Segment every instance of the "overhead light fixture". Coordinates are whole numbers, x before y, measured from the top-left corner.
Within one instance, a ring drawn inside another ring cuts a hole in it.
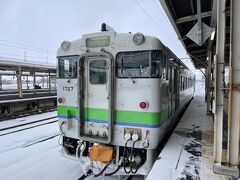
[[[215,31],[213,31],[211,35],[211,39],[213,42],[215,35]]]

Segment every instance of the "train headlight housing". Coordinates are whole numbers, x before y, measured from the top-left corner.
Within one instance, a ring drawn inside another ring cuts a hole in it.
[[[61,48],[65,51],[67,51],[69,48],[71,43],[68,41],[63,41],[61,44]]]
[[[139,45],[143,43],[145,39],[145,38],[143,34],[139,32],[140,33],[136,33],[133,37],[133,42],[137,45]]]

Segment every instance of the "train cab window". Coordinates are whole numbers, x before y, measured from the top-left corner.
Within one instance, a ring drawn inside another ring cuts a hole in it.
[[[89,63],[89,79],[91,84],[105,84],[106,82],[107,76],[106,78],[107,74],[107,61],[103,59],[99,59],[101,60],[91,60]]]
[[[162,57],[162,53],[163,52],[155,50],[157,51],[144,51],[130,52],[126,52],[118,53],[116,59],[117,77],[122,78],[130,78],[128,77],[137,78],[160,78],[162,74],[162,68],[161,63]]]
[[[117,77],[122,78],[129,78],[129,76],[133,78],[143,78],[150,77],[150,68],[149,64],[150,60],[149,58],[150,56],[150,51],[140,51],[138,52],[123,52],[118,54],[117,57],[116,65],[117,69]]]
[[[78,56],[66,56],[62,57],[59,57],[58,60],[58,77],[61,78],[77,78],[77,64]]]

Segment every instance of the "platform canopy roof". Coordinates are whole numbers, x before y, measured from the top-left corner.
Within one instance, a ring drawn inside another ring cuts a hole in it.
[[[193,63],[196,68],[206,68],[207,64],[207,54],[208,48],[215,42],[210,40],[211,38],[207,40],[200,46],[186,36],[189,32],[194,26],[198,22],[197,9],[197,0],[159,0],[168,17],[178,36],[183,45],[191,58]],[[201,21],[207,25],[212,28],[216,28],[216,0],[200,0],[201,6]]]
[[[31,71],[40,72],[45,72],[56,73],[56,67],[55,65],[45,64],[36,63],[24,61],[17,59],[12,59],[1,57],[0,58],[0,70],[7,71],[18,71],[20,66],[22,71],[33,72]]]

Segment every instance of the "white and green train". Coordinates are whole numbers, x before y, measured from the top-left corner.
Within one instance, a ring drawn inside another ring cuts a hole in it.
[[[58,68],[57,91],[58,102],[57,109],[60,129],[62,134],[61,142],[63,152],[66,156],[77,159],[82,169],[86,173],[90,168],[95,176],[104,175],[113,175],[136,174],[147,175],[151,168],[157,156],[157,148],[163,137],[167,133],[174,123],[176,118],[189,101],[193,98],[195,79],[194,74],[166,47],[157,38],[143,35],[142,33],[118,33],[104,24],[103,23],[101,32],[86,34],[79,39],[71,42],[66,41],[62,42],[57,54],[58,62]]]

